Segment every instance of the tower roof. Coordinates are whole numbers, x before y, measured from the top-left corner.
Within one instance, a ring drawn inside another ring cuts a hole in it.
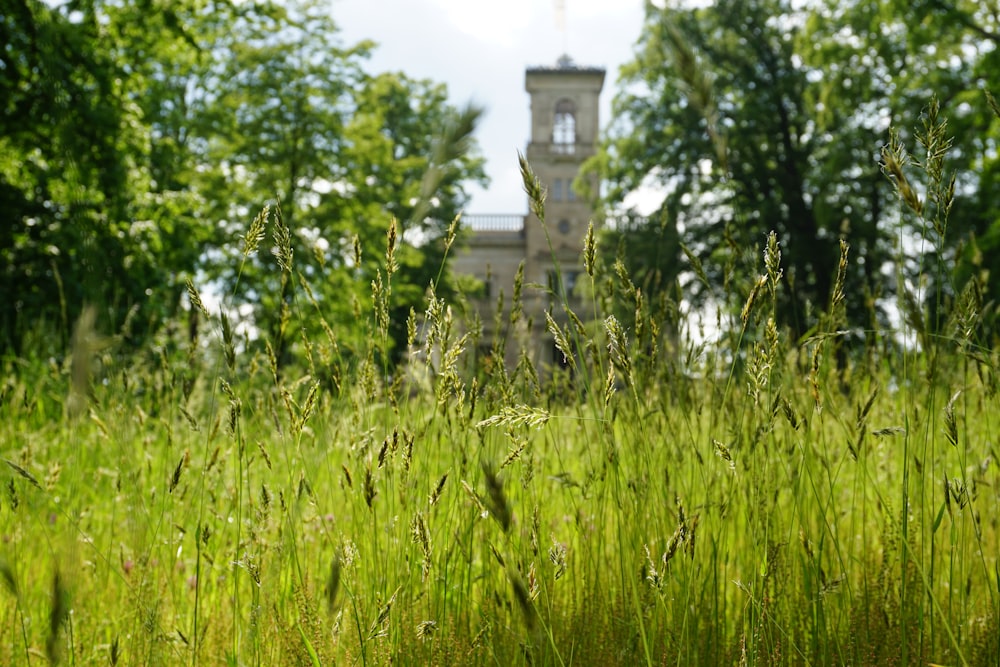
[[[577,65],[568,54],[564,54],[557,59],[556,65],[546,65],[532,66],[527,68],[527,73],[560,73],[569,72],[592,73],[605,73],[605,69],[601,67]]]

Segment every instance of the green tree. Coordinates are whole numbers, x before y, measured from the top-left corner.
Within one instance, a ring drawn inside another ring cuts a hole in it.
[[[0,204],[8,216],[0,232],[0,347],[20,354],[24,336],[35,330],[62,332],[54,349],[65,343],[68,330],[86,302],[98,306],[104,328],[117,332],[128,319],[138,341],[176,313],[185,276],[194,272],[212,227],[200,217],[189,176],[195,170],[183,145],[191,134],[186,121],[191,79],[187,66],[201,59],[201,49],[183,26],[183,18],[207,10],[203,2],[70,2],[55,7],[33,0],[20,0],[0,15],[0,37],[7,46],[0,55],[0,95],[5,100],[0,115]]]
[[[187,280],[200,271],[208,250],[231,242],[210,213],[216,198],[207,184],[215,167],[207,154],[207,104],[214,47],[221,35],[230,34],[237,8],[227,0],[134,0],[127,2],[103,2],[98,6],[106,27],[108,48],[122,73],[123,103],[132,109],[143,132],[142,152],[132,158],[130,215],[133,233],[140,231],[150,237],[149,246],[159,269],[153,299],[163,322],[176,321],[181,314]]]
[[[385,260],[376,250],[385,247],[390,220],[396,219],[399,239],[395,257],[399,267],[393,278],[389,323],[393,359],[398,359],[406,337],[406,320],[410,309],[423,310],[426,290],[433,283],[439,296],[447,296],[452,290],[449,271],[445,270],[445,238],[452,223],[468,200],[463,184],[471,178],[485,184],[482,158],[478,155],[472,135],[482,111],[473,105],[461,109],[448,105],[446,87],[427,80],[413,80],[400,73],[386,73],[366,78],[355,97],[355,111],[345,130],[347,145],[339,157],[343,171],[342,188],[325,193],[318,205],[316,218],[332,221],[325,231],[336,242],[329,245],[346,247],[355,235],[367,251],[353,276],[363,291],[357,296],[365,302],[370,293],[368,286]],[[336,265],[343,257],[330,256],[330,263]]]
[[[365,324],[354,318],[350,298],[369,299],[377,248],[383,248],[390,219],[399,219],[401,239],[393,304],[399,316],[418,303],[442,256],[441,232],[465,202],[464,181],[485,178],[472,134],[479,111],[452,108],[444,86],[395,74],[371,75],[363,68],[372,43],[342,47],[327,5],[314,0],[234,2],[223,0],[146,0],[71,2],[54,8],[35,0],[18,0],[0,15],[0,97],[0,203],[12,222],[0,228],[0,346],[19,352],[21,337],[38,322],[65,332],[86,301],[100,305],[109,329],[117,330],[134,309],[153,328],[177,315],[186,278],[196,273],[220,290],[234,287],[240,266],[238,240],[259,207],[270,200],[280,207],[294,250],[294,273],[276,271],[265,256],[252,261],[238,281],[255,307],[254,320],[286,354],[289,337],[282,329],[299,273],[313,285],[327,320],[341,325],[345,339],[363,340]],[[362,266],[351,266],[353,236],[365,243],[367,262]],[[393,317],[393,340],[402,338],[402,324]],[[299,302],[298,311],[305,318],[309,307]]]
[[[336,40],[337,30],[326,5],[312,0],[280,4],[265,2],[240,7],[232,24],[211,47],[212,62],[205,77],[207,93],[197,126],[203,133],[196,144],[205,147],[195,187],[214,195],[207,215],[236,239],[253,213],[247,204],[274,200],[289,231],[294,261],[293,273],[278,272],[264,255],[240,274],[239,281],[256,304],[253,315],[256,326],[269,335],[280,359],[287,362],[295,336],[288,328],[292,311],[304,316],[312,306],[295,298],[298,275],[308,281],[327,321],[334,325],[343,342],[360,344],[371,336],[356,314],[366,311],[391,219],[396,218],[399,240],[396,258],[400,268],[393,278],[390,348],[399,350],[405,337],[405,320],[411,306],[420,309],[425,289],[441,268],[443,232],[467,200],[463,184],[470,179],[485,179],[472,135],[480,111],[450,106],[445,86],[399,73],[368,74],[363,62],[373,45],[367,42],[345,48]],[[229,252],[217,253],[206,270],[230,287],[236,283],[239,266],[235,244]],[[355,236],[364,250],[360,267],[353,264]]]
[[[0,346],[20,352],[22,337],[38,326],[63,333],[87,300],[97,304],[119,325],[130,307],[141,301],[148,282],[129,280],[132,267],[146,259],[136,252],[125,221],[129,200],[128,155],[142,137],[131,131],[133,117],[122,104],[117,65],[100,46],[102,27],[91,8],[65,13],[36,1],[23,0],[0,14],[0,40],[5,46],[0,53],[0,207],[5,215],[0,235]]]
[[[885,0],[882,13],[893,14],[907,38],[898,58],[908,76],[899,82],[897,95],[904,105],[921,109],[925,118],[932,99],[937,99],[949,146],[943,158],[945,186],[951,177],[955,177],[954,200],[948,216],[942,218],[933,199],[933,185],[922,168],[907,171],[926,200],[923,216],[916,216],[914,236],[934,251],[921,259],[927,273],[925,295],[928,327],[947,336],[955,333],[946,330],[958,294],[971,288],[976,295],[976,308],[981,316],[982,332],[996,336],[1000,321],[995,305],[1000,294],[1000,273],[991,270],[986,259],[1000,252],[1000,207],[994,195],[1000,183],[1000,160],[995,149],[1000,131],[1000,115],[986,93],[1000,86],[995,74],[1000,66],[1000,17],[994,4],[967,0],[920,0],[905,5],[898,0]],[[932,162],[917,137],[906,138],[908,128],[926,136],[922,120],[914,119],[912,127],[900,127],[919,167]]]
[[[656,187],[667,193],[656,218],[672,220],[683,243],[701,258],[708,279],[718,287],[714,298],[727,300],[727,266],[736,268],[736,277],[751,281],[759,269],[758,251],[768,231],[775,230],[780,238],[788,290],[779,306],[779,319],[798,337],[816,324],[818,312],[826,308],[837,269],[838,241],[845,238],[862,262],[852,262],[847,277],[849,318],[866,325],[870,308],[884,281],[882,272],[891,247],[883,229],[889,186],[878,171],[877,156],[888,119],[882,117],[885,98],[872,86],[857,85],[866,81],[865,63],[842,63],[846,71],[829,79],[835,39],[818,52],[810,42],[811,10],[779,0],[722,1],[701,9],[658,8],[650,3],[635,60],[622,69],[622,88],[614,103],[615,118],[601,154],[591,165],[610,183],[605,203],[614,208],[639,187]],[[743,305],[741,295],[727,303],[732,307]],[[746,295],[746,282],[735,293]]]

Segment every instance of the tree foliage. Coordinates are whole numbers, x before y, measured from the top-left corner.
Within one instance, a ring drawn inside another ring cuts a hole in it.
[[[984,167],[995,153],[995,134],[982,93],[984,64],[996,57],[993,38],[996,17],[976,3],[924,1],[915,11],[902,11],[897,2],[789,2],[785,0],[720,0],[702,8],[649,5],[634,60],[623,67],[611,125],[602,152],[588,167],[608,180],[603,203],[610,209],[621,209],[636,191],[653,189],[664,196],[654,218],[658,228],[669,219],[683,246],[700,259],[710,286],[700,293],[735,311],[757,275],[760,261],[755,252],[771,229],[778,233],[788,287],[777,315],[796,337],[808,333],[827,309],[837,271],[839,241],[849,243],[851,256],[845,276],[846,316],[851,326],[870,330],[888,323],[886,304],[898,287],[929,295],[928,304],[957,291],[963,279],[952,270],[966,254],[971,233],[984,244],[997,217],[984,188],[996,168]],[[957,116],[962,138],[946,167],[960,174],[961,196],[953,212],[956,222],[944,238],[927,240],[929,225],[902,213],[879,162],[891,128],[898,128],[903,143],[916,146],[922,115],[935,95]],[[935,250],[900,266],[901,245]],[[687,268],[678,249],[669,260],[677,275]],[[939,262],[939,270],[928,271],[929,262]]]
[[[225,0],[95,0],[52,5],[32,0],[15,0],[13,11],[0,12],[0,96],[4,101],[0,123],[0,203],[12,222],[0,229],[2,311],[0,315],[0,346],[17,351],[26,333],[37,327],[65,332],[87,301],[100,307],[106,327],[117,331],[132,308],[151,333],[180,312],[186,280],[194,276],[219,293],[241,288],[257,305],[251,322],[284,346],[289,338],[279,336],[284,310],[293,304],[303,315],[313,307],[292,303],[299,274],[311,282],[324,317],[344,327],[345,341],[366,336],[350,302],[370,298],[376,253],[363,267],[352,266],[354,236],[369,250],[383,248],[392,217],[400,222],[401,244],[393,305],[406,311],[422,297],[428,276],[436,276],[443,258],[440,236],[466,201],[464,183],[485,178],[472,134],[480,111],[453,107],[443,85],[394,73],[370,73],[365,64],[374,43],[342,45],[327,5],[316,0],[232,2]],[[284,277],[265,252],[241,266],[239,239],[260,208],[270,201],[280,211],[294,250],[295,268]]]
[[[145,293],[159,276],[145,232],[131,238],[128,220],[136,193],[132,172],[135,156],[142,151],[143,131],[137,128],[137,115],[124,98],[119,65],[101,42],[102,27],[92,7],[66,14],[37,1],[21,0],[0,15],[0,97],[3,101],[0,117],[0,206],[6,218],[0,229],[0,345],[18,350],[20,336],[44,321],[55,331],[67,331],[68,320],[74,319],[86,297],[118,314],[113,324],[121,325],[124,313],[145,298]]]

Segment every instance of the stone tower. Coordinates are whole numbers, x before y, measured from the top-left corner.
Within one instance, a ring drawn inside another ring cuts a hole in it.
[[[506,332],[510,337],[504,361],[512,367],[523,351],[543,370],[547,364],[559,364],[563,357],[555,352],[552,337],[546,330],[545,310],[549,310],[560,325],[568,319],[560,305],[559,293],[566,293],[571,306],[583,318],[587,312],[576,298],[576,284],[583,271],[583,238],[594,211],[571,187],[584,161],[595,153],[599,126],[599,98],[605,75],[604,69],[577,66],[565,55],[554,65],[526,69],[525,87],[530,96],[531,132],[525,155],[546,191],[546,225],[549,239],[535,214],[473,214],[463,216],[463,222],[472,232],[465,247],[457,252],[451,267],[455,274],[475,277],[483,286],[482,293],[472,299],[482,324],[481,352],[485,354],[495,335],[506,335],[493,327],[498,295],[505,296],[505,317],[509,314],[512,289],[519,264],[524,261],[524,283],[542,288],[525,288],[523,296],[524,314],[515,331]],[[556,280],[556,262],[563,280]]]
[[[572,186],[583,162],[595,153],[599,129],[599,99],[605,76],[605,69],[576,66],[568,56],[562,56],[555,67],[533,67],[526,71],[525,87],[530,96],[531,112],[531,132],[526,157],[548,193],[545,210],[548,240],[538,218],[530,212],[525,222],[526,279],[555,289],[553,254],[560,267],[566,292],[571,298],[582,266],[582,241],[592,214],[590,204],[578,197]]]

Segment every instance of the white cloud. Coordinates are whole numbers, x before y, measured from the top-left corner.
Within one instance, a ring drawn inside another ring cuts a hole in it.
[[[538,21],[543,13],[544,4],[530,0],[507,0],[500,2],[493,0],[430,0],[431,4],[435,5],[447,15],[449,21],[460,31],[482,42],[495,44],[505,47],[514,47],[518,42],[519,34]]]

